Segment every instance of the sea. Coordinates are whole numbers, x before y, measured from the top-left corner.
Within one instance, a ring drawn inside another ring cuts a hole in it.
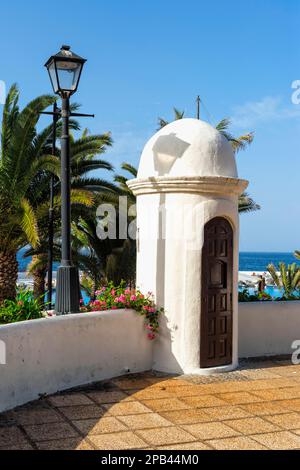
[[[300,265],[300,261],[295,259],[293,253],[283,252],[240,252],[239,257],[239,271],[249,271],[253,272],[260,271],[265,271],[268,264],[272,263],[278,266],[278,263],[282,261],[288,264],[295,262]],[[18,252],[19,272],[25,272],[29,263],[32,260],[29,258],[24,258],[23,256],[26,250],[25,248]],[[53,271],[56,271],[60,263],[54,263]]]

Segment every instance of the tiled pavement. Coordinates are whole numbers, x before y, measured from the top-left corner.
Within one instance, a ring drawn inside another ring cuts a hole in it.
[[[17,449],[47,449],[98,450],[152,449],[200,450],[223,449],[300,449],[300,366],[291,365],[289,361],[269,360],[262,362],[245,362],[238,371],[207,377],[184,376],[178,377],[162,376],[152,373],[137,374],[50,396],[30,404],[0,415],[0,450]]]

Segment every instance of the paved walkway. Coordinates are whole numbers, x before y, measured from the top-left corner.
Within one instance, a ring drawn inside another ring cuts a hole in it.
[[[300,366],[293,366],[289,361],[245,362],[239,371],[210,377],[160,377],[151,373],[138,374],[96,384],[92,387],[86,387],[44,398],[31,404],[0,415],[0,449],[69,449],[86,450],[145,449],[196,450],[227,449],[300,449]]]

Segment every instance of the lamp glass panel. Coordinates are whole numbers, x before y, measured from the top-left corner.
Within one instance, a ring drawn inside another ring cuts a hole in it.
[[[56,63],[57,73],[59,81],[59,88],[62,90],[69,91],[71,92],[76,90],[82,66],[82,64],[74,62],[68,61],[57,61]]]

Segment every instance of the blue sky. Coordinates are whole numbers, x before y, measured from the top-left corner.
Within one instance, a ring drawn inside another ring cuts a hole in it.
[[[298,200],[300,173],[300,106],[292,103],[292,82],[300,78],[299,28],[300,24],[300,2],[296,0],[250,0],[246,1],[158,0],[145,1],[125,0],[56,0],[48,1],[26,0],[2,1],[0,8],[1,20],[0,39],[0,79],[9,85],[17,80],[21,90],[23,104],[38,94],[50,92],[50,84],[43,64],[52,53],[56,53],[63,43],[70,44],[73,50],[88,59],[76,98],[82,105],[82,111],[96,113],[96,119],[82,122],[93,132],[111,131],[115,146],[106,154],[116,168],[125,160],[137,165],[144,142],[157,129],[157,117],[161,116],[171,119],[173,106],[184,109],[187,116],[195,116],[195,96],[199,93],[206,107],[202,109],[202,118],[214,124],[224,117],[232,117],[232,133],[255,131],[255,140],[251,147],[237,156],[240,176],[250,180],[249,192],[262,207],[261,212],[241,216],[241,251],[292,251],[300,248],[300,213]]]

